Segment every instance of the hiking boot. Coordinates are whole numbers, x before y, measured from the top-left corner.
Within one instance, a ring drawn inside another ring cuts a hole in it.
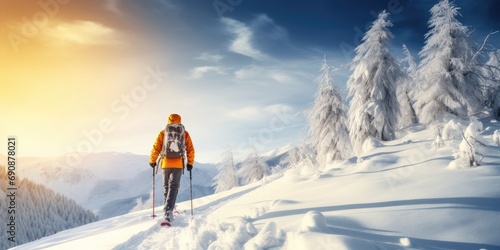
[[[166,212],[165,216],[165,220],[169,222],[173,221],[173,212],[169,210],[169,211]]]

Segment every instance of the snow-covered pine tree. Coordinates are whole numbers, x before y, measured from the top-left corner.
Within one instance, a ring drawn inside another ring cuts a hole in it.
[[[355,153],[358,154],[362,152],[362,145],[367,138],[372,137],[386,141],[394,139],[399,111],[399,107],[396,94],[396,85],[400,78],[404,75],[398,64],[388,50],[390,40],[393,36],[389,29],[393,25],[389,18],[389,12],[383,11],[373,23],[371,27],[365,34],[360,45],[356,49],[356,54],[351,66],[352,74],[348,80],[349,97],[351,100],[348,113],[349,119],[349,128],[352,146]]]
[[[214,178],[214,182],[213,186],[215,190],[215,194],[216,193],[232,189],[234,187],[238,186],[238,181],[236,173],[236,167],[234,162],[233,155],[231,148],[227,147],[223,153],[221,162],[217,166],[218,174]]]
[[[418,78],[418,92],[415,97],[416,103],[415,107],[420,122],[426,124],[432,123],[450,115],[465,119],[479,108],[482,96],[481,87],[480,67],[476,59],[470,42],[468,29],[455,18],[459,13],[459,8],[448,0],[442,0],[431,8],[431,17],[428,23],[430,29],[426,35],[425,45],[419,54],[422,58],[417,74]]]
[[[346,159],[352,152],[347,123],[346,107],[342,96],[337,88],[333,85],[333,81],[331,73],[331,69],[325,58],[322,63],[321,69],[321,73],[316,80],[318,87],[315,97],[315,102],[309,114],[309,131],[310,135],[309,139],[312,146],[316,152],[317,160],[321,169],[331,161]]]
[[[239,169],[238,174],[242,180],[242,184],[244,185],[260,180],[265,176],[269,175],[270,169],[268,165],[262,160],[257,151],[256,147],[253,147],[252,153],[250,155],[242,164],[241,168]]]
[[[402,69],[405,73],[406,72],[411,79],[415,79],[416,77],[418,66],[414,58],[409,50],[405,44],[403,44],[403,49],[402,47],[404,57],[401,61]]]
[[[458,152],[454,155],[457,160],[455,166],[460,168],[465,167],[479,166],[483,157],[483,153],[484,149],[487,145],[480,134],[483,129],[483,124],[477,120],[473,120],[467,128],[464,133],[462,142],[460,143]]]
[[[6,232],[0,234],[0,249],[6,249],[57,233],[59,231],[68,229],[96,221],[97,217],[90,211],[83,208],[74,201],[69,199],[62,195],[58,194],[42,185],[31,181],[27,179],[18,177],[16,184],[17,188],[16,193],[15,222],[16,232],[15,242],[8,241],[9,234]],[[7,174],[5,166],[0,166],[0,196],[6,197],[9,191],[7,184]],[[8,215],[8,205],[3,198],[0,201],[0,221],[7,223],[13,214]]]
[[[403,44],[403,53],[405,57],[401,62],[402,68],[406,75],[406,76],[401,78],[398,82],[397,89],[397,98],[400,105],[400,115],[398,121],[398,127],[401,128],[409,126],[417,123],[417,118],[415,110],[413,106],[414,104],[413,91],[415,84],[416,73],[417,69],[417,65],[414,59],[405,44]]]
[[[492,113],[495,118],[500,118],[500,50],[498,50],[489,53],[489,58],[488,62],[484,66],[484,74],[486,79],[485,84],[484,97],[485,95],[485,106],[492,109]]]

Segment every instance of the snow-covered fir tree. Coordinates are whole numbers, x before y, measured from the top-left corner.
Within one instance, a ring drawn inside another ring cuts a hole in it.
[[[404,75],[398,64],[388,50],[390,40],[393,36],[389,29],[392,25],[387,11],[383,11],[373,23],[371,27],[365,34],[360,45],[356,49],[356,54],[351,66],[352,74],[348,80],[349,97],[351,100],[348,113],[349,119],[349,128],[352,146],[355,153],[359,154],[362,150],[362,144],[367,138],[372,137],[386,141],[394,139],[399,111],[399,107],[396,94],[396,85],[400,78]]]
[[[474,52],[471,45],[468,28],[459,22],[456,18],[459,8],[448,0],[442,0],[431,8],[431,17],[428,23],[430,29],[425,36],[426,40],[423,49],[419,54],[422,58],[417,74],[418,78],[418,92],[415,97],[416,102],[415,106],[420,123],[429,124],[444,117],[454,116],[465,119],[479,108],[482,95],[480,90],[481,80],[480,74],[481,68],[474,56]]]
[[[486,80],[485,85],[484,94],[485,106],[492,109],[492,113],[496,118],[500,118],[500,50],[498,50],[489,53],[489,58],[488,62],[484,66],[484,76]]]
[[[316,152],[317,160],[321,168],[331,161],[346,159],[352,152],[347,123],[346,107],[342,96],[337,88],[333,85],[333,81],[331,73],[331,69],[325,58],[322,63],[321,69],[321,73],[316,80],[318,87],[315,97],[315,102],[309,114],[309,124],[310,142]]]
[[[415,79],[416,77],[418,66],[418,65],[415,60],[410,51],[404,43],[402,48],[403,52],[404,57],[405,56],[401,61],[401,67],[404,72],[406,72],[411,79]]]
[[[406,76],[401,78],[397,85],[397,98],[400,105],[400,115],[398,121],[398,127],[401,128],[409,126],[417,123],[417,118],[414,106],[413,90],[415,85],[415,81],[417,68],[417,65],[415,61],[408,48],[403,43],[403,53],[405,57],[401,62],[402,68],[406,75]]]
[[[260,180],[265,176],[269,175],[270,171],[270,167],[262,160],[257,151],[256,147],[253,147],[252,152],[242,164],[238,172],[238,176],[242,179],[241,183],[244,185]]]
[[[7,204],[4,198],[0,199],[0,220],[4,223],[10,222],[10,216],[15,216],[15,243],[8,240],[9,234],[5,232],[0,233],[0,249],[5,249],[33,241],[40,238],[54,234],[60,231],[83,225],[97,220],[97,217],[90,211],[85,209],[72,200],[62,195],[58,194],[42,185],[17,176],[16,188],[17,186],[15,208],[11,203]],[[7,175],[6,168],[0,165],[0,194],[8,194],[13,190],[8,190]],[[9,206],[12,206],[11,210],[12,214],[8,214]]]
[[[213,186],[215,190],[215,194],[216,193],[232,189],[234,187],[238,186],[238,179],[236,173],[236,167],[234,162],[233,155],[231,148],[227,147],[222,156],[222,160],[217,166],[218,174],[214,178],[214,182]]]
[[[484,149],[487,145],[484,140],[480,134],[483,129],[483,124],[477,120],[473,120],[470,124],[465,131],[463,135],[463,139],[459,146],[459,150],[455,155],[456,160],[454,164],[459,168],[466,167],[479,166],[483,157],[484,153],[483,154]]]

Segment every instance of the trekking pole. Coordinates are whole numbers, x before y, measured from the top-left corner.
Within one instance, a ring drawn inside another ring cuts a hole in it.
[[[158,172],[159,168],[161,168],[161,165],[163,157],[162,155],[157,161],[157,165],[154,167],[153,168],[153,177],[152,194],[152,207],[153,213],[151,217],[156,217],[155,212],[154,214],[155,198],[155,176]]]
[[[153,174],[152,177],[153,175],[152,190],[152,213],[151,217],[154,218],[156,217],[154,210],[155,202],[155,175],[156,173],[155,168],[157,167],[153,167],[152,170],[153,170]]]
[[[193,202],[192,187],[192,171],[188,171],[190,172],[190,190],[191,206],[191,217],[193,217]]]

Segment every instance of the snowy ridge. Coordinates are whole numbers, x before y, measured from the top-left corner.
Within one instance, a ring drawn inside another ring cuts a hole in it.
[[[493,131],[500,129],[500,122],[483,120],[484,125],[483,138],[489,145],[484,152],[483,165],[474,168],[452,169],[448,167],[459,144],[459,140],[444,140],[444,147],[433,147],[434,133],[419,126],[411,127],[400,133],[401,137],[393,141],[372,143],[369,151],[361,155],[361,159],[353,158],[327,166],[322,172],[311,175],[301,175],[291,166],[286,172],[269,176],[258,182],[194,200],[194,218],[190,217],[190,201],[178,203],[179,209],[185,211],[175,220],[173,228],[161,228],[158,224],[160,219],[151,219],[151,208],[108,219],[70,230],[21,246],[15,249],[39,249],[49,247],[53,249],[73,249],[84,244],[87,249],[291,249],[500,249],[500,239],[497,234],[500,230],[500,192],[498,185],[500,178],[499,146],[493,144]],[[200,181],[193,177],[194,184]]]

